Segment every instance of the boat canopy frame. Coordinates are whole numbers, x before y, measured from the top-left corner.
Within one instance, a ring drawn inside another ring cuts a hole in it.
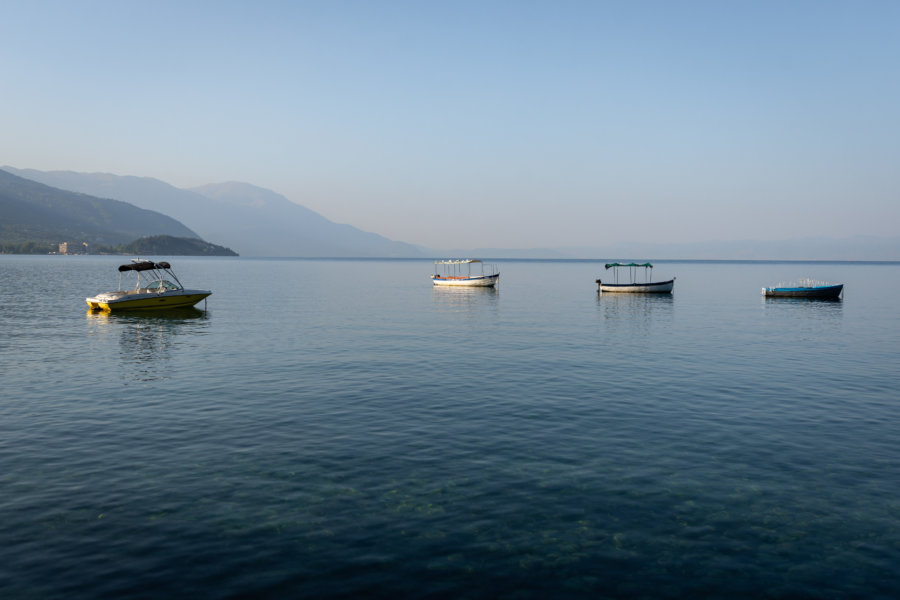
[[[485,263],[479,259],[448,259],[434,261],[435,271],[438,271],[437,266],[442,266],[444,271],[443,275],[436,272],[434,277],[442,277],[446,278],[451,277],[455,278],[462,277],[489,277],[499,273],[499,270],[495,264]],[[481,268],[481,273],[472,274],[472,265],[477,263]],[[485,266],[487,265],[489,273],[485,274]]]
[[[481,259],[450,259],[446,260],[433,261],[435,265],[454,265],[476,263],[482,263]]]
[[[121,291],[122,281],[122,274],[132,272],[137,273],[137,283],[134,289],[140,289],[142,279],[141,274],[148,271],[147,278],[148,282],[159,281],[164,281],[169,276],[175,283],[179,289],[183,290],[184,286],[172,270],[170,264],[164,261],[156,262],[146,259],[135,258],[137,259],[131,259],[131,263],[119,266],[119,279],[118,290]]]
[[[607,270],[611,268],[615,268],[615,283],[618,284],[618,269],[624,267],[629,269],[631,277],[631,283],[639,283],[635,281],[636,268],[644,267],[646,283],[650,283],[649,269],[653,269],[653,265],[649,262],[643,263],[638,263],[634,262],[628,263],[623,263],[615,262],[613,263],[605,263],[605,269]]]

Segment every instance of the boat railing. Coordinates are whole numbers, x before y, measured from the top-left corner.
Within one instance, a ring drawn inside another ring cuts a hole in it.
[[[816,280],[808,278],[796,280],[788,282],[781,282],[771,288],[797,288],[820,287],[829,287],[835,284],[826,281]]]
[[[478,259],[450,259],[434,261],[435,269],[434,277],[445,279],[463,279],[475,277],[492,277],[499,274],[499,266],[493,263],[485,263]],[[477,265],[478,268],[473,275],[472,265]]]

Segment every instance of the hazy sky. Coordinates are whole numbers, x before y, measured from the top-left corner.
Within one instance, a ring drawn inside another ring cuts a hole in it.
[[[332,219],[398,240],[435,247],[509,247],[593,246],[620,241],[685,241],[900,234],[900,3],[896,1],[559,1],[340,1],[27,1],[0,0],[0,164],[44,170],[69,170],[155,177],[182,188],[223,181],[244,181],[273,190]]]

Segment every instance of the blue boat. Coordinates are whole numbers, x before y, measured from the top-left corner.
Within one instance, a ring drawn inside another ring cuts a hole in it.
[[[843,284],[831,284],[820,282],[807,281],[789,285],[781,285],[774,287],[769,287],[763,288],[762,292],[765,297],[798,298],[819,299],[839,299],[842,293],[843,288]]]

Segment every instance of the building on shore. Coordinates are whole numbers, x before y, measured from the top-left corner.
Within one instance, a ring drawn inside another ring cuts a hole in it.
[[[90,248],[88,242],[63,242],[58,244],[58,254],[89,254]]]

